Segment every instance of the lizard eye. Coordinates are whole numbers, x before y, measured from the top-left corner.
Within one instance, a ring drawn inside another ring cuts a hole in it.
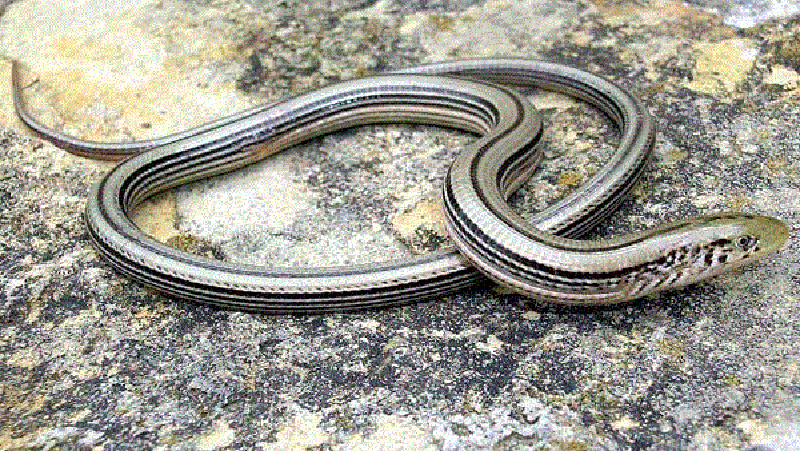
[[[742,235],[735,240],[735,245],[740,249],[744,251],[748,251],[757,244],[757,239],[750,235]]]

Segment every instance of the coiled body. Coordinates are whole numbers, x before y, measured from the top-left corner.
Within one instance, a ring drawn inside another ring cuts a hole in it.
[[[777,220],[760,216],[727,214],[673,223],[653,230],[602,241],[573,240],[597,224],[617,207],[647,163],[656,133],[652,119],[636,98],[603,78],[567,66],[517,59],[491,59],[451,62],[411,68],[399,74],[367,78],[338,84],[270,106],[256,108],[188,131],[147,142],[108,144],[84,141],[64,135],[37,123],[26,111],[19,90],[19,76],[15,70],[16,99],[21,118],[35,130],[68,150],[91,157],[116,158],[139,153],[120,164],[103,180],[87,203],[86,222],[96,246],[120,271],[145,284],[178,297],[222,307],[267,312],[319,312],[390,306],[439,297],[480,280],[475,268],[499,282],[529,296],[567,305],[609,305],[707,278],[776,250],[786,240],[787,228]],[[236,169],[305,140],[348,126],[388,122],[430,123],[470,131],[481,136],[458,156],[446,178],[443,197],[448,228],[457,247],[406,260],[339,268],[284,269],[248,266],[196,257],[164,245],[143,234],[126,216],[129,209],[149,196],[183,183]],[[538,146],[542,133],[540,116],[524,97],[510,89],[476,80],[546,89],[578,97],[602,110],[621,130],[620,145],[603,168],[574,193],[525,222],[509,208],[505,199],[529,177],[539,159]],[[460,80],[440,75],[468,77]]]

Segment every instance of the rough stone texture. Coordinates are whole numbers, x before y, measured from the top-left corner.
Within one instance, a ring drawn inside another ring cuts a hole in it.
[[[26,96],[43,121],[90,139],[135,139],[163,134],[329,82],[424,61],[499,54],[517,55],[568,63],[606,75],[639,93],[661,125],[655,160],[629,202],[598,233],[617,233],[703,212],[742,210],[779,216],[793,228],[792,238],[779,255],[709,282],[614,309],[577,312],[551,311],[487,284],[437,302],[356,314],[315,316],[265,316],[215,310],[165,298],[116,274],[91,246],[80,219],[88,192],[113,165],[78,158],[18,132],[5,82],[0,93],[0,449],[317,450],[800,450],[800,324],[800,284],[797,231],[800,207],[800,21],[784,19],[737,31],[708,8],[726,12],[743,6],[722,1],[696,2],[703,10],[675,1],[623,2],[597,1],[231,1],[147,0],[60,2],[0,1],[0,49],[28,66]],[[137,211],[141,227],[160,239],[187,250],[232,260],[289,265],[383,260],[410,252],[427,252],[446,243],[434,204],[447,163],[470,136],[428,127],[366,127],[325,137],[231,175],[185,187],[154,199]],[[549,154],[541,171],[511,201],[525,215],[563,195],[602,165],[616,134],[599,113],[561,96],[531,93],[547,117]],[[0,81],[8,78],[8,64],[0,64]]]

